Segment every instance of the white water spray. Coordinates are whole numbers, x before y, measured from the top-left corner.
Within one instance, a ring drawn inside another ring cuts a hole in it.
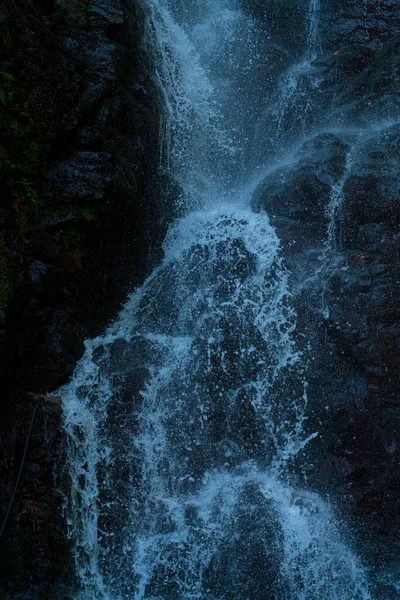
[[[313,112],[313,108],[308,91],[307,86],[317,87],[319,83],[318,79],[314,81],[315,72],[312,63],[321,52],[321,47],[319,36],[320,0],[309,0],[309,4],[307,16],[307,29],[305,49],[304,54],[300,61],[290,67],[288,71],[284,73],[281,84],[277,104],[278,109],[277,120],[277,128],[278,138],[288,136],[291,141],[296,131],[301,135],[305,135],[305,126]]]
[[[319,38],[319,29],[320,7],[320,0],[310,0],[309,10],[308,15],[308,25],[307,44],[306,57],[309,62],[311,62],[316,59],[318,55],[321,51],[321,46]]]
[[[225,189],[219,197],[217,191],[225,179],[218,175],[233,168],[227,153],[212,150],[216,165],[207,160],[208,142],[224,148],[228,136],[220,133],[219,108],[207,69],[211,55],[199,41],[212,21],[206,11],[216,11],[214,3],[197,1],[197,13],[183,0],[179,6],[165,0],[150,0],[148,38],[156,62],[155,77],[165,101],[164,143],[165,161],[186,192],[187,207],[202,205],[182,218],[170,229],[164,245],[165,259],[131,297],[116,323],[100,338],[87,342],[87,349],[70,383],[61,390],[70,464],[71,494],[68,507],[71,538],[74,542],[80,600],[245,600],[304,600],[370,600],[363,568],[344,542],[330,507],[318,495],[291,487],[289,468],[317,434],[308,430],[305,412],[307,402],[306,357],[297,350],[294,338],[296,319],[288,286],[288,274],[280,258],[279,241],[265,214],[251,213],[248,194]],[[236,17],[211,33],[216,44],[236,24]],[[318,3],[312,2],[309,48],[316,46],[314,27]],[[229,93],[223,92],[227,104],[222,112],[229,113]],[[193,15],[201,13],[201,23],[195,24]],[[225,12],[230,2],[220,0]]]

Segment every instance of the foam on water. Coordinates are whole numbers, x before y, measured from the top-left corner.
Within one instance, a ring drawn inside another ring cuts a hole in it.
[[[316,59],[318,55],[321,51],[321,44],[319,38],[319,29],[320,7],[320,0],[310,0],[309,7],[308,16],[307,20],[308,20],[307,49],[306,54],[307,60],[310,62]]]
[[[134,599],[164,597],[152,595],[148,588],[154,583],[155,572],[162,563],[175,581],[174,598],[219,598],[214,592],[215,581],[210,573],[210,565],[214,566],[217,577],[224,577],[223,569],[218,570],[218,561],[223,562],[226,544],[241,537],[240,520],[244,502],[251,498],[252,503],[245,510],[260,517],[264,508],[265,541],[271,545],[263,548],[266,558],[276,544],[280,546],[280,564],[269,589],[261,592],[260,598],[270,598],[269,592],[279,590],[281,595],[275,597],[302,600],[320,600],[327,598],[334,600],[370,600],[370,595],[366,590],[363,572],[354,556],[340,539],[337,523],[331,510],[316,494],[293,489],[284,485],[273,477],[261,472],[252,464],[242,464],[234,472],[218,471],[205,473],[199,493],[182,498],[162,498],[163,504],[169,521],[174,524],[174,530],[168,533],[145,532],[137,537],[138,553],[137,568],[141,579]],[[254,560],[250,555],[241,556],[241,561]],[[274,536],[270,528],[275,528]],[[247,531],[250,538],[253,532]]]
[[[72,489],[71,508],[71,533],[76,542],[76,562],[82,587],[81,598],[162,598],[166,592],[162,582],[169,581],[176,598],[220,598],[208,587],[214,562],[228,543],[232,523],[237,522],[242,490],[250,483],[271,503],[283,536],[279,551],[284,553],[278,589],[288,588],[293,598],[312,598],[368,599],[369,595],[361,567],[341,539],[329,508],[317,495],[295,490],[279,482],[288,461],[314,437],[303,433],[306,383],[298,373],[302,394],[284,402],[274,394],[274,385],[283,370],[295,368],[300,359],[291,336],[296,320],[290,304],[285,271],[279,260],[279,242],[266,217],[223,205],[213,211],[192,213],[177,222],[166,237],[164,262],[129,301],[124,311],[104,337],[87,343],[87,351],[69,385],[62,391],[65,409],[65,426],[69,436]],[[104,369],[114,345],[123,339],[135,353],[140,338],[153,347],[150,358],[142,360],[150,374],[141,394],[138,435],[131,436],[131,449],[123,448],[129,458],[141,463],[141,473],[134,478],[127,503],[132,519],[132,529],[125,530],[118,561],[108,541],[113,529],[99,531],[99,516],[111,508],[100,505],[100,487],[117,487],[117,481],[99,481],[96,469],[100,461],[112,471],[114,457],[107,419],[119,390],[112,378],[116,371]],[[240,422],[231,425],[243,405],[250,416],[253,440],[246,440]],[[100,348],[104,349],[100,363],[96,356]],[[222,405],[225,418],[217,420]],[[276,597],[286,598],[282,590]]]

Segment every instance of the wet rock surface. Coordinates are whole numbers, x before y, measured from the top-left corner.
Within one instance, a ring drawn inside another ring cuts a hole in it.
[[[305,103],[310,101],[315,110],[301,125],[310,128],[309,140],[287,166],[279,166],[263,180],[253,198],[253,208],[267,212],[282,242],[282,254],[291,270],[298,318],[297,329],[299,346],[307,338],[314,349],[308,360],[309,429],[320,433],[313,442],[303,468],[315,488],[329,494],[338,511],[349,520],[357,533],[361,554],[377,569],[398,562],[400,537],[400,476],[399,459],[400,437],[399,370],[400,318],[399,235],[400,183],[398,107],[398,75],[400,2],[347,2],[338,0],[330,3],[330,10],[321,9],[322,54],[313,64],[313,69],[298,78],[307,78],[311,97],[295,96],[301,107],[289,103],[288,115],[282,121],[288,136],[298,129],[290,110],[303,114]],[[397,591],[379,580],[374,590],[379,598],[394,598]],[[323,114],[328,115],[332,131],[324,132]],[[324,147],[314,151],[320,139],[331,141]],[[304,273],[308,279],[303,289]],[[303,352],[310,352],[304,344]]]
[[[292,161],[273,170],[263,181],[256,191],[252,199],[253,209],[257,211],[264,210],[268,213],[272,225],[278,229],[282,247],[289,261],[289,256],[297,256],[301,253],[315,253],[317,249],[317,257],[326,237],[329,219],[328,207],[334,185],[338,183],[344,172],[347,154],[349,147],[344,138],[328,133],[321,133],[305,142],[295,154]]]
[[[371,47],[381,47],[399,35],[400,29],[400,5],[398,0],[330,0],[329,5],[329,11],[323,11],[321,22],[321,29],[324,42],[327,48],[337,50],[337,44],[344,43],[369,43]],[[335,15],[333,20],[331,14]]]
[[[2,423],[0,438],[2,450],[0,465],[2,472],[17,471],[21,461],[34,407],[39,402],[30,437],[27,456],[17,496],[3,535],[0,553],[2,592],[4,598],[48,598],[50,594],[58,594],[58,597],[64,597],[66,588],[73,585],[73,564],[67,550],[68,546],[62,509],[63,496],[66,486],[66,479],[63,470],[65,463],[65,457],[62,451],[61,414],[61,398],[57,397],[26,394],[23,398],[23,407],[15,405],[11,413]],[[4,478],[5,484],[2,488],[2,503],[9,502],[12,495],[14,480]],[[55,580],[59,584],[54,588]]]
[[[279,574],[279,566],[284,557],[283,546],[283,534],[271,501],[266,500],[261,493],[250,484],[242,491],[232,529],[216,555],[212,559],[205,575],[207,587],[211,588],[215,597],[223,595],[229,600],[233,600],[237,593],[262,600],[277,597],[284,597],[287,592]],[[234,585],[235,591],[230,591]]]

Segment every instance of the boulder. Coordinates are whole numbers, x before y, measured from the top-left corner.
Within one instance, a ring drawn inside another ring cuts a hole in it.
[[[346,161],[346,154],[349,148],[345,140],[337,135],[325,133],[313,137],[304,143],[295,154],[291,163],[275,169],[264,179],[255,192],[252,199],[252,206],[255,211],[266,210],[272,225],[276,228],[285,255],[313,252],[321,253],[327,234],[329,217],[327,209],[331,198],[333,186],[339,181],[344,172]]]
[[[264,497],[255,484],[249,483],[244,486],[239,495],[233,521],[214,554],[205,573],[204,587],[209,591],[207,598],[218,598],[222,597],[232,600],[238,597],[245,598],[256,598],[262,600],[278,597],[287,597],[284,593],[284,585],[280,573],[280,569],[284,556],[282,529],[272,501]]]

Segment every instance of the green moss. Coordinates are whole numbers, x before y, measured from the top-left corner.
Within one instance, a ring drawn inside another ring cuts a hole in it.
[[[38,193],[35,188],[34,184],[26,178],[23,178],[20,182],[23,188],[28,199],[33,206],[36,212],[40,211],[44,208],[44,204]]]
[[[78,214],[86,220],[88,221],[92,221],[95,220],[95,214],[93,210],[89,207],[83,207],[76,209],[78,210]]]
[[[43,156],[44,152],[43,145],[35,140],[27,140],[21,149],[21,152],[19,162],[20,169],[24,176],[29,176],[36,175],[40,170],[42,166],[43,162]]]
[[[89,18],[89,26],[90,30],[95,30],[101,28],[103,22],[97,17],[93,15],[92,14]]]
[[[62,245],[64,249],[69,250],[73,252],[81,252],[84,239],[84,235],[81,233],[73,229],[69,229],[67,230],[60,230],[54,237],[56,241]]]
[[[14,77],[10,71],[10,62],[4,60],[0,62],[0,104],[4,106],[8,105],[11,101],[13,96],[14,90]]]
[[[18,229],[20,236],[24,239],[28,236],[31,229],[31,223],[29,218],[26,212],[22,212],[16,215],[16,221],[18,225]]]
[[[16,118],[12,118],[9,124],[9,127],[11,135],[15,138],[25,138],[29,133],[29,128],[26,124],[24,125],[19,122]]]
[[[104,23],[103,19],[99,18],[97,15],[91,14],[92,10],[91,2],[83,2],[81,9],[84,14],[88,29],[92,31],[104,28]]]
[[[8,271],[6,259],[7,251],[3,236],[0,234],[0,316],[3,316],[7,305],[10,299],[12,292],[12,285],[10,280],[10,276]]]

